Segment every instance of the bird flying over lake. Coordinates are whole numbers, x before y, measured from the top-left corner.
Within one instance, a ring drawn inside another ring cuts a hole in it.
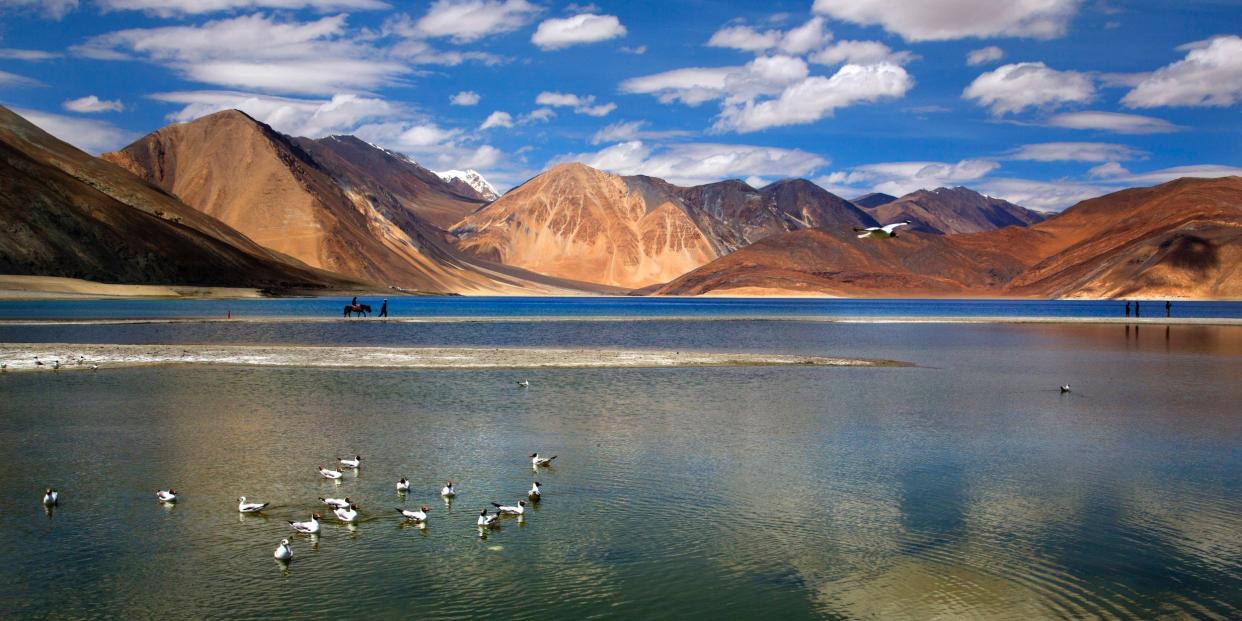
[[[877,238],[893,238],[897,237],[896,229],[901,226],[906,226],[912,223],[908,220],[877,227],[865,227],[867,228],[856,227],[852,230],[859,233],[858,238],[876,237]]]

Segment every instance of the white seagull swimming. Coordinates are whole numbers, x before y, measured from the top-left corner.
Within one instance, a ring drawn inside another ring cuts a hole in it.
[[[498,526],[497,520],[500,514],[489,515],[486,508],[483,508],[480,513],[476,524],[481,528]]]
[[[911,225],[910,220],[899,222],[877,227],[854,227],[854,231],[860,233],[857,237],[860,238],[874,237],[881,238],[893,238],[897,237],[896,229],[901,226]]]
[[[516,384],[521,387],[526,388],[530,386],[530,384],[529,380],[520,380],[522,381],[517,381]]]
[[[320,497],[319,500],[332,509],[335,509],[349,506],[353,501],[349,498],[328,498]]]
[[[409,521],[422,523],[426,521],[428,516],[429,507],[424,504],[418,511],[414,511],[397,508],[396,510]]]
[[[536,452],[531,455],[532,466],[536,468],[546,466],[550,466],[552,461],[558,457],[556,455],[546,458],[542,457]]]
[[[454,489],[452,481],[447,481],[445,485],[441,491],[441,496],[447,498],[452,498],[457,495],[457,491]]]
[[[242,513],[258,513],[267,507],[270,503],[265,502],[263,503],[247,503],[245,495],[238,498],[238,510]]]
[[[516,506],[506,506],[494,502],[490,503],[496,508],[498,514],[522,516],[525,512],[526,500],[520,500]]]
[[[321,465],[318,469],[318,473],[324,478],[333,480],[342,478],[343,474],[341,471],[325,469]]]
[[[1070,386],[1069,384],[1065,384],[1060,387],[1060,392],[1063,394],[1072,392],[1071,391]]]
[[[397,492],[401,493],[408,492],[410,488],[410,483],[407,479],[403,477],[397,482],[396,487]]]
[[[338,508],[334,510],[335,516],[341,521],[349,523],[355,522],[358,516],[357,505],[352,504],[347,507]]]
[[[338,462],[343,469],[355,469],[360,467],[362,459],[360,455],[357,455],[353,458],[338,458]]]
[[[317,534],[320,530],[320,524],[319,520],[320,516],[318,513],[312,513],[310,520],[301,522],[288,521],[289,525],[296,531],[300,533],[311,534]]]
[[[541,499],[541,484],[535,480],[532,485],[532,486],[528,493],[528,498],[536,502]]]
[[[160,490],[156,492],[156,496],[159,501],[166,503],[174,503],[177,501],[178,497],[174,489],[171,488],[167,490]]]
[[[59,492],[49,487],[45,489],[45,493],[42,501],[45,506],[54,506],[58,504],[59,498]]]
[[[293,552],[289,544],[289,539],[282,539],[279,546],[276,549],[273,554],[274,558],[280,561],[287,561],[291,560],[293,556]]]

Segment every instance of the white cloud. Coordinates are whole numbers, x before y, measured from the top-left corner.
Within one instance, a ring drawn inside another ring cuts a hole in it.
[[[1058,161],[1103,162],[1115,162],[1144,159],[1148,156],[1146,152],[1126,145],[1109,143],[1077,142],[1054,142],[1023,145],[1008,155],[1008,159],[1045,162]]]
[[[1180,130],[1181,128],[1165,120],[1147,116],[1099,111],[1084,111],[1059,114],[1048,119],[1047,124],[1051,126],[1073,129],[1106,131],[1124,134],[1141,134],[1172,133]]]
[[[593,43],[624,36],[627,31],[616,16],[608,15],[580,14],[565,18],[556,18],[548,19],[539,24],[531,39],[534,44],[544,51],[558,49],[577,44]]]
[[[42,83],[31,78],[3,71],[0,71],[0,86],[9,87],[27,87],[40,86]]]
[[[807,53],[822,46],[829,41],[833,36],[824,29],[824,22],[822,18],[815,17],[800,26],[785,32],[781,38],[778,46],[780,51],[787,54],[798,55]]]
[[[490,35],[513,31],[527,24],[541,9],[526,0],[435,0],[425,15],[417,21],[415,26],[422,35],[428,37],[449,37],[459,43],[468,43]]]
[[[988,179],[977,191],[1029,208],[1045,211],[1058,211],[1082,201],[1115,191],[1114,187],[1071,181],[1042,181],[1008,178]]]
[[[947,40],[974,37],[1010,36],[1049,39],[1064,36],[1069,22],[1080,6],[1078,0],[816,0],[812,11],[841,20],[864,25],[878,25],[911,41]]]
[[[1001,60],[1004,56],[1003,50],[996,46],[990,46],[974,50],[968,53],[966,58],[968,66],[975,66],[989,63]]]
[[[496,127],[505,128],[513,127],[514,124],[512,116],[507,112],[503,111],[495,111],[490,114],[480,126],[479,129],[484,130]]]
[[[852,193],[879,192],[901,196],[917,190],[956,185],[982,178],[998,167],[999,163],[988,160],[967,159],[954,163],[923,161],[877,163],[855,167],[846,171],[834,172],[815,181],[822,186],[836,193]]]
[[[481,98],[477,92],[471,91],[461,91],[450,97],[450,102],[452,105],[463,106],[473,106],[478,104]]]
[[[769,147],[707,143],[693,143],[659,146],[651,146],[639,141],[631,141],[610,146],[597,152],[573,154],[557,158],[549,164],[576,161],[621,175],[650,175],[681,185],[697,185],[732,178],[755,176],[789,177],[809,175],[829,163],[825,158],[800,150]]]
[[[1101,164],[1089,169],[1088,176],[1094,178],[1108,178],[1129,175],[1130,171],[1117,162],[1109,162]]]
[[[0,59],[4,59],[28,61],[37,61],[48,60],[60,57],[61,53],[50,52],[39,50],[20,49],[8,48],[0,48]]]
[[[915,59],[915,55],[907,51],[895,52],[885,44],[875,41],[840,40],[833,44],[820,50],[809,57],[810,62],[827,65],[835,65],[844,63],[857,64],[872,64],[887,63],[897,65],[904,65]]]
[[[323,12],[332,11],[371,10],[391,8],[388,4],[379,0],[95,0],[95,4],[104,12],[115,11],[142,11],[162,17],[169,17],[200,14],[214,12],[265,9],[282,9],[286,10],[307,9]]]
[[[623,46],[618,49],[624,53],[636,55],[642,55],[646,53],[648,49],[646,45],[640,45],[635,47],[627,46]]]
[[[223,110],[237,109],[285,134],[317,138],[329,135],[350,133],[364,122],[399,118],[408,114],[404,108],[381,99],[348,94],[338,94],[329,99],[299,99],[229,91],[181,91],[155,94],[150,97],[161,102],[183,104],[183,108],[167,116],[170,121],[185,122]]]
[[[546,122],[557,115],[551,108],[542,107],[521,116],[518,121],[520,124],[524,124],[534,122]]]
[[[43,130],[72,145],[91,154],[97,154],[122,147],[139,137],[135,133],[124,130],[109,123],[97,120],[66,116],[29,109],[13,108],[15,112]]]
[[[613,123],[597,131],[590,140],[591,144],[622,142],[638,140],[660,140],[692,135],[692,132],[677,130],[654,131],[645,129],[648,121],[630,121]]]
[[[981,74],[964,90],[962,97],[975,100],[980,105],[989,107],[994,116],[1020,112],[1028,108],[1049,108],[1068,103],[1087,103],[1095,97],[1095,86],[1089,74],[1071,71],[1058,71],[1050,68],[1040,61],[1004,65],[992,71]]]
[[[913,80],[903,68],[894,64],[860,65],[849,64],[844,66],[830,78],[815,76],[807,78],[785,88],[778,98],[761,101],[748,100],[743,103],[726,105],[714,126],[715,131],[732,130],[743,133],[757,131],[770,127],[810,123],[830,115],[838,108],[860,103],[901,97],[913,86]]]
[[[677,101],[692,106],[723,97],[727,76],[744,69],[740,67],[729,67],[709,68],[691,67],[627,79],[620,84],[621,92],[631,94],[650,94],[655,96],[663,103],[671,103]]]
[[[707,46],[734,49],[751,52],[763,52],[774,48],[786,54],[799,55],[804,54],[820,47],[831,39],[831,34],[824,29],[823,18],[815,17],[802,25],[785,32],[773,29],[761,31],[745,25],[729,26],[716,31],[708,41]]]
[[[1213,178],[1231,176],[1242,176],[1242,168],[1225,165],[1203,164],[1174,167],[1134,174],[1114,179],[1115,182],[1123,183],[1129,185],[1151,185],[1163,183],[1176,179],[1186,177]]]
[[[1230,106],[1242,98],[1242,37],[1230,35],[1193,43],[1179,48],[1188,52],[1184,59],[1155,71],[1122,98],[1122,103],[1131,109],[1164,106]]]
[[[119,112],[124,110],[124,106],[122,102],[118,100],[100,100],[96,95],[91,95],[63,102],[62,106],[67,110],[80,113],[95,113],[112,111]]]
[[[579,96],[574,94],[544,91],[538,94],[536,98],[536,104],[543,106],[558,107],[570,107],[578,114],[599,117],[605,116],[617,108],[615,104],[611,103],[595,105],[595,96]]]
[[[79,0],[0,0],[0,14],[8,12],[38,12],[45,17],[58,20],[70,12],[77,9],[79,5]]]
[[[283,21],[259,14],[205,22],[200,25],[129,29],[92,37],[73,50],[87,57],[103,59],[140,59],[170,67],[188,80],[225,86],[302,94],[324,94],[372,88],[390,83],[411,70],[405,63],[385,59],[378,49],[353,41],[346,27],[346,15],[338,15],[307,22]]]

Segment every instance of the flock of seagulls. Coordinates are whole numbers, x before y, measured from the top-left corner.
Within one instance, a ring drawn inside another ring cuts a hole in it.
[[[493,502],[494,512],[489,512],[488,508],[481,509],[476,522],[481,537],[485,537],[488,530],[500,527],[501,517],[515,517],[522,520],[530,503],[538,503],[542,497],[542,483],[534,481],[525,499],[518,500],[516,504],[509,505]],[[354,524],[360,519],[359,505],[348,497],[339,498],[319,497],[319,501],[332,511],[334,517],[343,524]],[[343,475],[342,470],[359,470],[362,464],[362,456],[356,455],[351,458],[338,458],[339,470],[331,470],[320,466],[316,469],[322,478],[338,481]],[[321,514],[313,511],[307,521],[288,521],[289,527],[297,534],[316,536],[321,532]],[[408,523],[424,528],[429,518],[430,507],[423,505],[416,510],[395,508],[396,512]],[[270,506],[270,502],[250,502],[245,495],[237,498],[239,514],[259,514]],[[281,539],[272,556],[282,564],[293,560],[294,553],[289,538]],[[174,488],[156,490],[155,497],[161,504],[172,505],[178,502],[179,496]],[[44,492],[42,503],[49,511],[59,504],[60,494],[55,488],[47,487]],[[557,456],[543,457],[537,452],[530,455],[532,467],[535,471],[549,467]],[[440,489],[440,495],[448,504],[459,494],[451,479]],[[403,496],[411,490],[411,482],[403,476],[396,484],[396,491]]]
[[[50,364],[46,363],[36,355],[33,360],[33,365],[37,368],[49,368],[52,370],[60,370],[62,366],[60,359],[54,359]],[[73,361],[75,366],[82,366],[86,365],[86,359],[82,355]],[[7,372],[9,366],[7,362],[0,363],[0,372]],[[90,364],[89,368],[94,371],[99,369],[98,364]]]

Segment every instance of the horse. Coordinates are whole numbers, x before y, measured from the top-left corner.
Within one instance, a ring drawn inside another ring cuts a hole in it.
[[[346,304],[343,309],[343,317],[349,317],[354,313],[363,316],[367,316],[372,311],[372,307],[367,304],[358,304],[350,305]]]

